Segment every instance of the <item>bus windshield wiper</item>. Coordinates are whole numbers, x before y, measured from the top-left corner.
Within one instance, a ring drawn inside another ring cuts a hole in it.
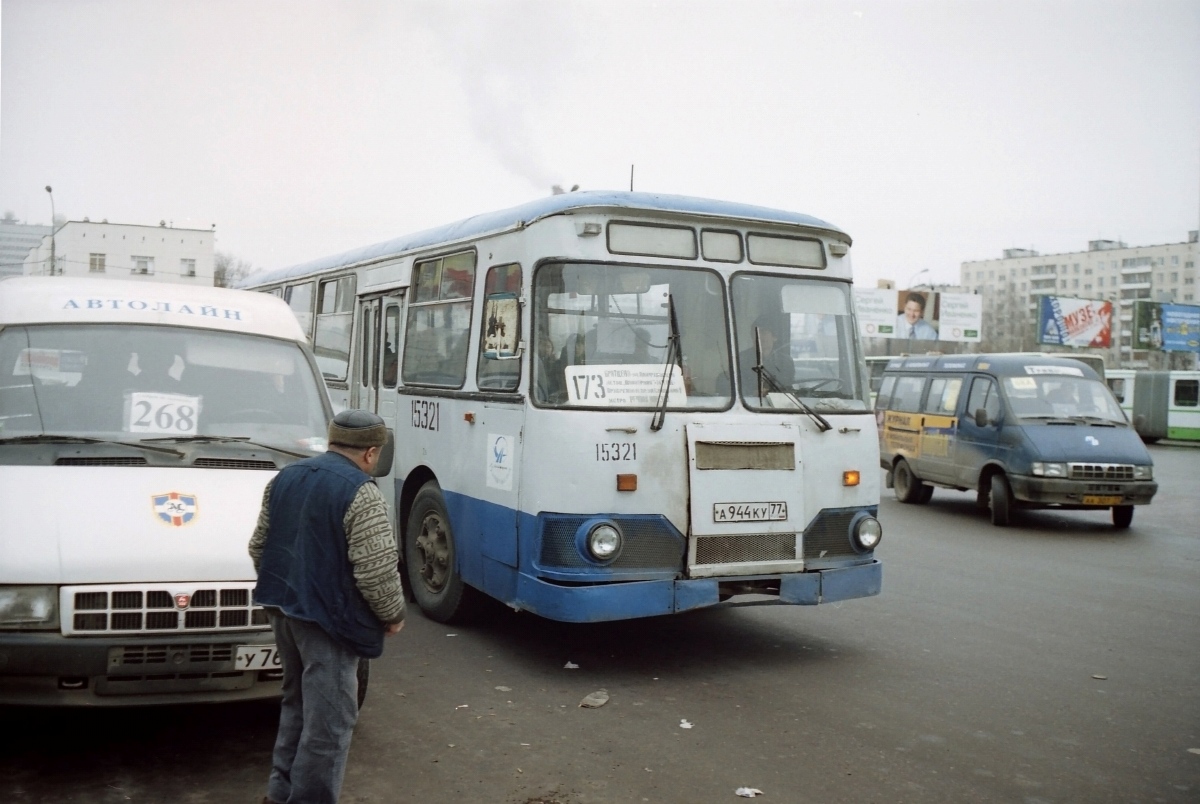
[[[670,383],[673,367],[678,365],[682,379],[683,371],[681,340],[673,298],[673,294],[668,292],[668,321],[669,325],[668,350],[665,361],[665,369],[659,392],[658,403],[650,425],[650,430],[656,432],[661,429],[665,421],[665,414],[669,397]]]
[[[755,326],[755,349],[756,365],[752,368],[758,378],[758,397],[761,404],[765,396],[765,385],[769,385],[772,391],[785,394],[796,406],[800,410],[812,418],[822,433],[832,429],[832,425],[820,414],[803,402],[794,391],[783,386],[779,381],[763,364],[761,341],[759,334],[759,328]]]
[[[0,444],[111,444],[184,457],[185,452],[167,447],[154,446],[143,443],[74,435],[42,433],[38,434],[0,438]]]
[[[238,443],[270,450],[300,458],[312,457],[312,453],[302,453],[278,446],[255,441],[245,436],[192,435],[194,436],[171,436],[142,439],[142,442],[202,443]]]

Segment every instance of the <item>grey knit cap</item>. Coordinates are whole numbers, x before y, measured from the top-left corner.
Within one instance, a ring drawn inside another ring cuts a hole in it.
[[[378,447],[384,445],[387,439],[387,430],[384,420],[374,413],[357,409],[350,409],[338,413],[331,422],[328,429],[328,442],[332,444],[356,448]]]

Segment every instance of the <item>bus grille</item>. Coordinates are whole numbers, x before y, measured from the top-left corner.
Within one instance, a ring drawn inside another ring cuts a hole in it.
[[[807,560],[824,559],[859,555],[851,543],[849,536],[850,524],[862,509],[838,510],[827,509],[820,511],[805,531],[803,537],[803,557]]]
[[[682,566],[685,549],[685,540],[663,517],[656,516],[616,516],[610,518],[624,533],[624,545],[620,555],[605,567],[617,570],[679,570]],[[576,533],[582,524],[593,517],[573,515],[543,515],[540,566],[547,568],[583,569],[596,567],[580,554],[576,546]]]
[[[1073,480],[1095,480],[1118,481],[1130,481],[1134,479],[1134,465],[1114,464],[1069,463],[1069,478]]]
[[[752,562],[794,561],[796,557],[796,533],[780,533],[736,534],[696,537],[696,563],[698,565]]]
[[[231,582],[199,589],[190,584],[120,585],[63,587],[61,623],[64,635],[96,635],[141,633],[156,634],[209,631],[261,630],[269,625],[265,610],[252,602],[253,582]]]

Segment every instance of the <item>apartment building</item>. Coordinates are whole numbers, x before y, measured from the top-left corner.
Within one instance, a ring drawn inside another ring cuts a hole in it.
[[[47,225],[20,223],[13,215],[6,215],[0,222],[0,277],[23,274],[25,259],[31,249],[37,246],[45,235],[49,235],[53,228]]]
[[[45,236],[25,257],[23,272],[27,275],[57,275],[125,278],[153,282],[167,282],[210,286],[214,285],[214,230],[173,228],[164,221],[154,226],[92,222],[86,218],[81,221],[69,221],[58,228],[52,236]],[[52,249],[54,253],[53,267],[50,262]]]
[[[979,293],[983,299],[983,340],[979,351],[1024,351],[1041,349],[1037,342],[1037,325],[1040,296],[1060,296],[1113,301],[1114,315],[1111,347],[1104,355],[1110,367],[1149,367],[1150,354],[1132,349],[1133,305],[1137,299],[1176,303],[1200,303],[1200,292],[1197,288],[1197,259],[1200,254],[1200,231],[1191,231],[1185,242],[1146,246],[1130,246],[1123,242],[1110,240],[1091,240],[1086,251],[1046,255],[1027,249],[1006,249],[1000,259],[962,262],[960,283],[966,291]]]

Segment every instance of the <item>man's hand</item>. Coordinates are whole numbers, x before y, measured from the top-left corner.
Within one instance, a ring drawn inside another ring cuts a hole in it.
[[[385,629],[385,637],[397,634],[404,626],[404,621],[400,621],[399,623],[388,624]]]

